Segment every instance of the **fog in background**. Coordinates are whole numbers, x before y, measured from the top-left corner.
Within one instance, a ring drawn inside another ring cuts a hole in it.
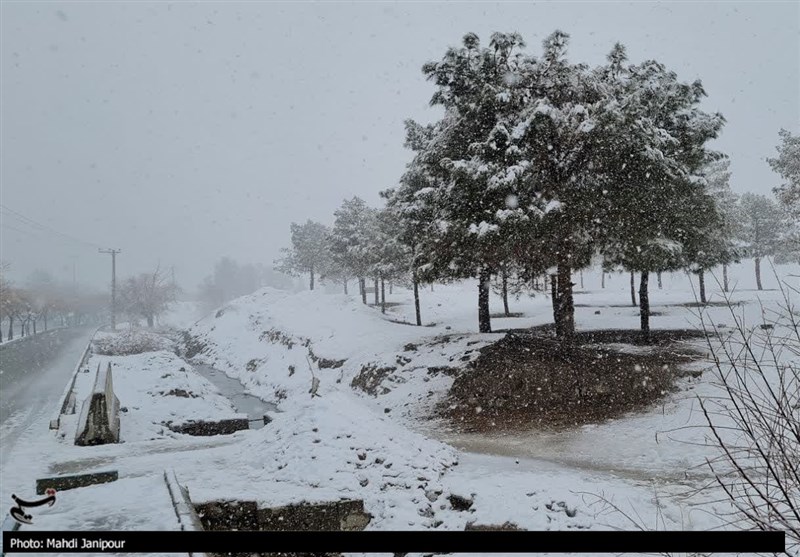
[[[467,32],[477,32],[485,44],[493,31],[517,31],[526,39],[529,51],[539,53],[541,40],[558,27],[571,35],[570,59],[598,65],[617,40],[626,45],[632,63],[655,57],[686,81],[701,78],[708,94],[704,109],[722,112],[728,122],[714,147],[731,155],[732,189],[766,194],[781,181],[763,159],[774,155],[780,127],[797,132],[800,119],[800,51],[798,37],[799,3],[406,3],[187,3],[3,2],[2,7],[2,230],[0,258],[12,264],[9,278],[20,283],[37,267],[59,278],[105,287],[110,279],[110,258],[97,247],[122,248],[117,260],[118,277],[172,265],[179,285],[193,291],[222,254],[244,263],[270,263],[289,242],[289,223],[309,218],[328,223],[343,198],[357,195],[378,206],[380,190],[395,185],[411,155],[403,147],[405,118],[433,121],[440,112],[427,106],[434,89],[422,76],[421,64],[440,57]]]

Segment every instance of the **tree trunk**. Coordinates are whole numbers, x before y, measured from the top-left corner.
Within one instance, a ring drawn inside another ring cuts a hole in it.
[[[37,333],[37,322],[35,319],[31,321],[33,322],[32,323],[33,335],[36,335]]]
[[[0,321],[0,343],[4,342],[3,341],[2,326],[1,319]]]
[[[385,282],[383,278],[380,279],[381,301],[381,312],[385,314],[386,310],[385,289]]]
[[[415,271],[413,274],[413,288],[415,305],[416,325],[421,326],[422,325],[421,318],[420,306],[419,293],[419,282]]]
[[[504,313],[506,317],[509,317],[510,315],[508,300],[508,278],[507,273],[505,269],[503,269],[502,274],[502,293],[504,308]]]
[[[729,290],[728,267],[727,264],[723,264],[723,291],[727,293]]]
[[[389,294],[391,295],[393,292],[393,282],[391,281],[389,281]]]
[[[49,330],[48,329],[47,315],[45,314],[43,317],[44,332],[45,331]]]
[[[547,292],[548,288],[548,275],[545,273],[543,277],[543,291],[546,292]]]
[[[154,317],[153,315],[148,315],[146,318],[147,322],[147,326],[150,328],[153,328],[154,324]]]
[[[564,257],[559,263],[558,268],[558,305],[559,309],[558,313],[561,324],[561,338],[565,340],[569,341],[574,337],[575,329],[573,289],[573,284],[571,281],[571,268],[568,258]]]
[[[362,299],[362,303],[366,305],[367,303],[366,289],[365,284],[365,279],[360,277],[359,282],[360,290]]]
[[[314,270],[313,266],[312,266],[309,271],[310,273],[310,290],[314,291]]]
[[[491,327],[489,303],[489,297],[491,276],[491,272],[487,267],[483,267],[479,274],[479,285],[478,308],[479,330],[480,333],[487,333],[491,332]]]
[[[648,271],[642,271],[640,277],[639,300],[641,329],[645,340],[649,339],[650,327],[649,319],[650,315],[649,295],[648,291],[649,273]]]
[[[606,275],[605,271],[601,269],[601,288],[605,289],[605,275]]]
[[[348,293],[348,283],[347,279],[344,279],[343,282],[344,290],[344,294],[347,295]]]
[[[379,302],[379,280],[376,276],[376,278],[374,278],[374,305],[378,306]]]
[[[630,273],[630,289],[632,304],[632,306],[636,307],[637,305],[636,295],[635,288],[635,274],[632,270]]]
[[[432,281],[431,286],[431,292],[434,292],[434,284]]]
[[[14,339],[13,320],[13,316],[9,315],[9,324],[7,338],[9,341]]]
[[[657,274],[658,286],[659,289],[662,289],[663,286],[662,281],[662,273],[660,270]]]
[[[703,304],[707,303],[705,286],[704,273],[704,269],[700,268],[698,272],[699,285],[700,295],[700,300]]]
[[[579,271],[580,281],[580,285],[582,291],[584,288],[583,272],[582,269]]]
[[[761,273],[760,266],[761,258],[756,256],[755,261],[755,268],[757,287],[758,290],[763,290],[761,279]]]
[[[554,319],[554,323],[556,328],[556,333],[558,337],[562,337],[561,322],[559,315],[558,284],[558,276],[553,274],[550,281],[551,293],[551,299]]]

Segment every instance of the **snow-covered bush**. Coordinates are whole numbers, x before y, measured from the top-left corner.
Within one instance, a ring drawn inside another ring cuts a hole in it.
[[[93,350],[96,354],[112,356],[137,354],[162,350],[172,350],[173,346],[173,342],[162,336],[155,334],[137,330],[127,330],[119,333],[99,336],[93,340]]]

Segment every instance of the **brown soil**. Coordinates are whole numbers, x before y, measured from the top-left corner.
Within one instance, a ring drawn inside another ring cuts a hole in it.
[[[504,313],[494,313],[490,315],[491,320],[492,319],[503,318],[519,318],[524,317],[524,314],[520,312],[509,312],[508,316]]]
[[[481,354],[471,367],[456,379],[447,397],[437,408],[437,413],[446,418],[460,431],[481,432],[527,429],[532,427],[555,428],[600,422],[648,406],[674,390],[674,380],[689,373],[680,369],[680,365],[700,358],[697,353],[677,344],[681,341],[704,336],[702,332],[690,330],[666,331],[653,331],[646,342],[638,331],[622,330],[589,331],[577,333],[574,345],[568,349],[549,335],[547,326],[522,331],[511,331],[501,340],[481,350]],[[618,343],[650,346],[640,354],[616,351],[605,344]]]

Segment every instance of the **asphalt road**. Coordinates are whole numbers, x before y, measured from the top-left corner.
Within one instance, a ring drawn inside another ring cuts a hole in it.
[[[41,435],[46,433],[50,417],[55,411],[60,398],[71,375],[92,335],[94,328],[80,328],[57,329],[0,346],[0,466],[5,467],[16,442],[32,428],[42,428]]]

